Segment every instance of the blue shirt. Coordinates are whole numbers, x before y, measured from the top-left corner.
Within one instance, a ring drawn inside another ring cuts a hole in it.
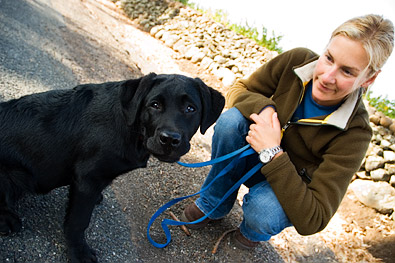
[[[312,96],[312,81],[310,81],[307,85],[304,97],[301,103],[296,110],[293,115],[291,119],[292,122],[296,122],[301,119],[305,119],[315,117],[327,115],[331,114],[333,112],[338,109],[341,104],[340,102],[339,104],[332,106],[322,106],[315,102]]]

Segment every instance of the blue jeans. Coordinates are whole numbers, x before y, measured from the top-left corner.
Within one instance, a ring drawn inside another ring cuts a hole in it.
[[[243,203],[243,220],[240,226],[241,233],[247,238],[252,241],[267,241],[274,235],[278,234],[285,228],[292,225],[285,213],[271,187],[262,173],[259,171],[244,184],[249,188],[249,193],[244,196]],[[225,155],[238,149],[248,144],[245,139],[247,135],[251,121],[247,119],[235,108],[231,108],[220,116],[214,129],[214,133],[212,143],[212,158],[216,158]],[[253,154],[239,161],[235,167],[226,175],[216,180],[211,187],[201,194],[195,203],[203,213],[207,214],[213,209],[231,187],[245,174],[254,166],[259,162],[258,154]],[[218,219],[222,218],[228,214],[232,208],[237,197],[237,190],[232,195],[223,202],[210,216],[211,219]],[[216,176],[231,160],[228,160],[223,162],[213,165],[202,187],[203,188],[213,180]]]

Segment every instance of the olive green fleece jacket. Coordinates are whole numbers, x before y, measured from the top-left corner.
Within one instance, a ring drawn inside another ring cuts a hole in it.
[[[283,128],[283,135],[281,143],[284,153],[267,164],[260,170],[270,184],[288,217],[298,232],[303,235],[309,235],[323,230],[338,208],[344,196],[353,175],[359,169],[371,139],[372,133],[367,112],[362,101],[360,89],[350,94],[338,109],[330,115],[300,120],[294,124],[289,121],[303,97],[305,85],[312,79],[315,66],[318,58],[317,54],[305,48],[297,48],[279,55],[262,66],[247,79],[238,81],[227,93],[227,102],[229,107],[236,107],[247,119],[253,113],[259,113],[266,105],[273,105],[276,109],[281,124]]]

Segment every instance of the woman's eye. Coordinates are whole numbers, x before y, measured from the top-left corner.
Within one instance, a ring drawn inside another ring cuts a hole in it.
[[[344,75],[349,76],[347,77],[351,77],[356,76],[356,75],[354,71],[349,69],[350,68],[343,68],[342,70]]]
[[[184,111],[187,113],[195,112],[197,110],[192,106],[187,106],[186,110]]]
[[[344,73],[348,76],[352,76],[353,74],[348,70],[344,70]]]

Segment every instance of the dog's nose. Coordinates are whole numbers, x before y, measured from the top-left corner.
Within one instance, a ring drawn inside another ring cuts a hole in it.
[[[174,147],[178,146],[181,142],[181,136],[179,133],[173,132],[163,131],[165,132],[161,132],[159,138],[162,145],[170,146]]]

